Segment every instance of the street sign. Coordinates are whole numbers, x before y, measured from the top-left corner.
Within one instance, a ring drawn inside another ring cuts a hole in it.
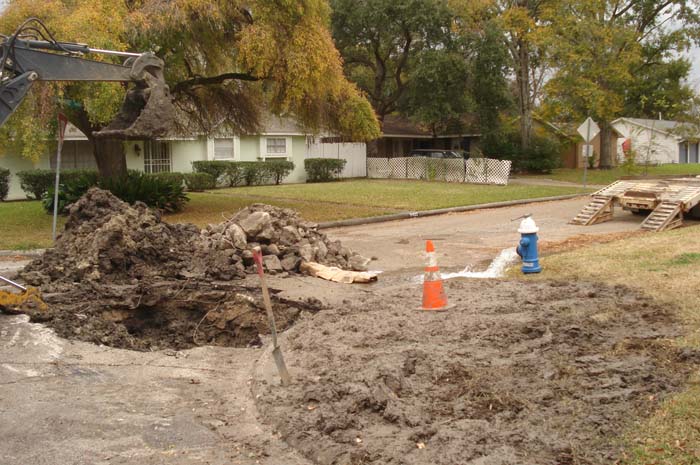
[[[590,143],[598,134],[600,131],[600,129],[596,122],[589,116],[584,122],[577,130],[578,132],[583,138],[586,143]]]
[[[583,145],[582,146],[582,156],[586,158],[592,157],[594,152],[593,145],[589,144],[585,144]]]

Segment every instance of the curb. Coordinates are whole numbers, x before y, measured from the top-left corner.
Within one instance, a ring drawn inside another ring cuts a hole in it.
[[[422,211],[398,213],[394,214],[365,218],[359,218],[319,223],[317,229],[327,229],[339,227],[355,226],[376,223],[407,219],[425,217],[453,213],[465,212],[484,209],[499,208],[534,203],[571,199],[591,195],[586,193],[580,194],[571,194],[559,196],[515,200],[473,205]]]

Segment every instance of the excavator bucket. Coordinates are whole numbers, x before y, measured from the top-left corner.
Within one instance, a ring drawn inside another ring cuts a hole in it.
[[[93,134],[97,138],[111,139],[138,140],[166,137],[173,133],[175,124],[175,112],[170,92],[163,75],[163,61],[151,53],[146,53],[132,60],[127,61],[126,65],[132,65],[131,77],[136,86],[128,91],[119,113],[109,125]]]

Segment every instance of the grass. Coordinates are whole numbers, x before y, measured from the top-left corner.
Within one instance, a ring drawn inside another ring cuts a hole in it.
[[[600,169],[587,170],[587,182],[590,184],[609,184],[624,176],[640,176],[679,175],[683,174],[700,175],[700,164],[665,164],[667,165],[653,166],[647,168],[639,167],[633,172],[629,172],[622,167],[618,167],[608,170],[598,170]],[[583,183],[583,169],[556,169],[550,174],[530,175],[526,175],[527,178],[541,178],[578,183]]]
[[[52,216],[45,213],[40,201],[0,202],[0,249],[24,250],[48,247],[52,245],[51,237],[52,221]],[[65,218],[59,217],[58,222],[59,231],[63,226]]]
[[[398,180],[367,180],[363,179],[329,183],[303,184],[272,186],[240,187],[215,191],[219,194],[227,194],[257,198],[261,201],[282,200],[335,203],[345,207],[350,206],[369,207],[397,211],[417,211],[519,199],[554,196],[582,192],[578,187],[509,185],[501,186]]]
[[[686,335],[674,343],[684,347],[700,348],[700,295],[695,288],[700,279],[700,227],[689,227],[661,233],[647,234],[605,244],[599,244],[542,258],[543,273],[535,279],[592,280],[605,282],[612,285],[620,284],[639,289],[661,302],[675,307],[686,328]],[[700,463],[700,374],[695,373],[685,391],[663,402],[652,417],[643,421],[626,434],[625,439],[628,445],[626,456],[621,463],[628,465],[687,465]]]

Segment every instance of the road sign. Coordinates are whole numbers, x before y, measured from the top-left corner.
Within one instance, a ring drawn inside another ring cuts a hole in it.
[[[592,156],[593,156],[594,152],[593,145],[589,144],[585,144],[583,145],[582,146],[582,156],[588,158]]]
[[[598,134],[600,131],[600,129],[596,122],[589,117],[584,121],[584,122],[577,130],[578,132],[583,138],[586,143],[590,143]]]

